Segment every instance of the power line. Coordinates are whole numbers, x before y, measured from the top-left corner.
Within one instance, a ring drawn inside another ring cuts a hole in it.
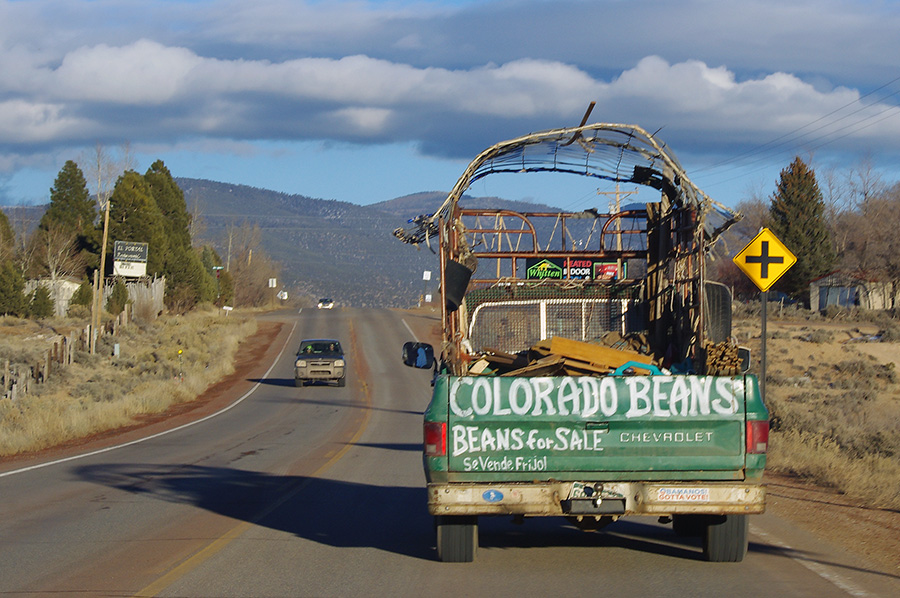
[[[744,156],[750,156],[768,151],[772,147],[780,147],[787,144],[808,134],[798,135],[794,138],[789,138],[799,132],[838,113],[855,104],[859,104],[864,99],[886,88],[900,80],[900,75],[892,80],[840,107],[808,123],[781,135],[756,148],[749,150],[727,159],[695,170],[694,172],[700,172],[717,168],[721,166],[741,160]],[[815,129],[809,133],[814,133],[847,118],[872,107],[872,105],[864,105],[859,109],[836,120]],[[898,95],[900,91],[896,91],[877,100],[878,104],[891,97]]]

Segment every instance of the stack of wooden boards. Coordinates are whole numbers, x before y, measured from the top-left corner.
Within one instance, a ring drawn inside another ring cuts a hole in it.
[[[653,361],[651,356],[632,349],[646,346],[645,340],[639,337],[626,339],[618,335],[604,337],[602,345],[558,337],[552,337],[539,342],[526,351],[514,354],[489,349],[469,368],[469,373],[476,375],[481,374],[507,376],[575,376],[606,375],[628,362],[651,365]]]
[[[741,359],[736,346],[726,342],[715,344],[708,342],[704,345],[706,356],[706,373],[712,375],[728,376],[733,375],[738,375],[741,371]]]

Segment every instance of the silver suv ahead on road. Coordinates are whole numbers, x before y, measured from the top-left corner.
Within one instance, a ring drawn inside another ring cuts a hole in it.
[[[346,364],[343,352],[339,342],[333,339],[309,339],[301,341],[295,361],[295,385],[299,387],[311,382],[321,381],[326,382],[334,382],[339,387],[345,386],[345,376]]]

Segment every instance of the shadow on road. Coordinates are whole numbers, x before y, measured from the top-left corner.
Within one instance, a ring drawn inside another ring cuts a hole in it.
[[[190,505],[232,518],[292,534],[305,539],[336,547],[369,547],[424,560],[435,560],[433,521],[426,509],[426,492],[424,487],[383,486],[300,476],[278,475],[232,468],[192,465],[108,464],[77,468],[77,474],[84,480],[136,494],[152,496],[160,500]],[[529,519],[524,525],[514,525],[509,518],[484,518],[480,519],[480,545],[484,548],[547,547],[614,547],[693,560],[700,559],[698,543],[677,537],[667,528],[627,519],[612,525],[599,534],[579,531],[560,518]],[[421,450],[420,446],[400,444],[387,447],[397,450]]]

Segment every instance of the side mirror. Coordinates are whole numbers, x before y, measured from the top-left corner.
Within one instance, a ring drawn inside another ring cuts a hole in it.
[[[738,346],[738,356],[740,363],[740,369],[741,373],[746,374],[750,369],[752,361],[751,358],[751,351],[748,347]]]
[[[435,363],[433,347],[429,343],[411,342],[404,343],[402,351],[402,359],[404,364],[410,367],[414,367],[420,369],[429,369],[433,367]]]

